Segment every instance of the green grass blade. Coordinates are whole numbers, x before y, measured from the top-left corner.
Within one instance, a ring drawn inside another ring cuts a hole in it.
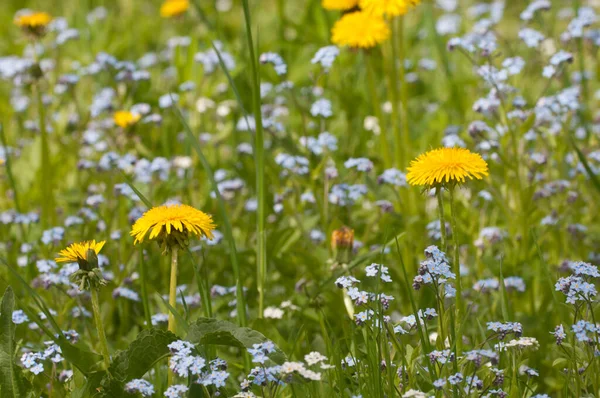
[[[231,224],[226,210],[224,201],[218,189],[217,183],[214,177],[214,173],[202,150],[200,143],[193,133],[190,126],[185,119],[180,109],[176,106],[172,107],[183,125],[190,143],[195,150],[206,173],[211,183],[212,189],[216,197],[220,215],[224,226],[224,234],[229,246],[229,252],[233,270],[236,281],[237,315],[240,326],[246,326],[247,322],[246,317],[246,308],[242,282],[241,280],[240,269],[235,241],[233,235]]]
[[[264,132],[262,122],[262,118],[260,88],[260,80],[258,60],[256,56],[252,34],[252,28],[249,4],[248,0],[242,0],[246,29],[246,36],[249,50],[252,75],[253,97],[253,110],[255,121],[255,141],[254,156],[256,163],[256,183],[257,205],[257,239],[256,243],[257,267],[257,285],[259,297],[259,317],[262,318],[264,306],[264,296],[267,268],[266,238],[265,223],[266,219],[265,208],[266,195],[265,186],[265,165],[264,142]]]
[[[593,171],[586,158],[582,151],[578,147],[573,138],[571,136],[570,140],[573,147],[576,152],[578,157],[582,164],[595,189],[600,193],[600,180]]]

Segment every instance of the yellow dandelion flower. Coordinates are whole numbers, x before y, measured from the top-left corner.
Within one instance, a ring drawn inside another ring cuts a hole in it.
[[[199,236],[205,236],[211,240],[213,237],[212,232],[215,228],[212,217],[201,211],[187,205],[180,204],[178,205],[164,205],[150,209],[139,218],[134,224],[130,235],[135,237],[135,244],[143,242],[146,235],[150,232],[148,239],[157,239],[164,240],[177,231],[186,237],[191,234]]]
[[[114,113],[113,118],[115,124],[120,127],[123,128],[129,127],[137,122],[141,119],[141,115],[127,111],[118,111]]]
[[[89,249],[93,250],[97,254],[99,253],[105,244],[105,241],[96,242],[95,239],[91,241],[86,241],[78,243],[74,243],[59,252],[59,257],[55,258],[55,262],[72,262],[87,261],[87,253]]]
[[[433,150],[419,156],[413,160],[408,168],[407,181],[412,185],[420,185],[431,186],[444,183],[463,183],[467,179],[481,179],[488,174],[488,166],[485,160],[478,154],[462,148],[442,148]]]
[[[359,1],[360,0],[322,0],[322,4],[323,8],[330,10],[348,10],[353,8],[357,6]]]
[[[160,9],[160,13],[161,17],[168,18],[178,16],[186,12],[189,8],[190,4],[189,0],[166,0],[162,5]]]
[[[382,17],[369,14],[362,11],[345,14],[341,19],[337,21],[332,29],[332,43],[340,45],[361,48],[370,48],[387,40],[390,36],[390,29]]]
[[[27,13],[17,16],[14,21],[15,24],[20,27],[33,29],[42,28],[46,27],[52,20],[51,15],[45,12],[30,12],[32,13]]]
[[[360,6],[364,11],[373,15],[392,17],[406,14],[410,8],[420,3],[420,0],[360,0]]]

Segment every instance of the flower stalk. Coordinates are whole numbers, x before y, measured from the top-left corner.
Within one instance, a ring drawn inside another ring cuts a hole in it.
[[[462,318],[463,309],[462,294],[462,289],[460,269],[459,248],[457,229],[455,199],[454,194],[455,186],[449,186],[451,214],[451,224],[453,243],[453,259],[452,263],[454,268],[453,272],[455,273],[456,277],[456,323],[457,321],[455,346],[458,353],[462,352],[462,329],[458,324]]]
[[[91,296],[91,300],[95,325],[98,336],[100,348],[101,353],[103,357],[103,361],[106,369],[108,369],[110,365],[110,356],[104,327],[101,315],[99,303],[98,291],[99,289],[95,287],[90,290]]]
[[[171,311],[174,311],[176,307],[177,289],[178,260],[178,246],[173,246],[171,249],[170,286],[169,293],[169,304],[173,309],[169,312],[168,323],[168,330],[176,334],[175,314]]]

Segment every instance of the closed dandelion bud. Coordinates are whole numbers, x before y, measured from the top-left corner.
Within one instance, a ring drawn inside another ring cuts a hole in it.
[[[387,366],[385,360],[382,360],[380,364],[380,369],[383,373],[386,370]]]
[[[332,234],[332,247],[339,249],[348,248],[352,248],[354,237],[354,231],[346,226],[336,230]]]
[[[354,231],[345,226],[332,232],[331,244],[334,251],[336,261],[344,264],[349,262],[352,251],[354,240]]]

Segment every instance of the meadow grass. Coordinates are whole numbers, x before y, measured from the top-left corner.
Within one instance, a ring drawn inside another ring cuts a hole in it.
[[[594,397],[600,395],[600,329],[596,287],[599,239],[600,163],[597,72],[600,41],[596,1],[347,0],[137,1],[7,1],[0,8],[0,343],[0,397],[397,397]]]

